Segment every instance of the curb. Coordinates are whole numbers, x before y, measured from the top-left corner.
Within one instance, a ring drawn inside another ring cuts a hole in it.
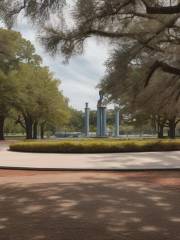
[[[104,168],[99,169],[95,169],[77,168],[42,168],[24,167],[18,167],[4,166],[0,166],[0,170],[16,170],[33,171],[55,171],[53,172],[57,171],[62,172],[60,171],[67,172],[103,172],[146,172],[151,171],[149,172],[160,171],[180,171],[180,167],[174,168],[153,168],[131,169],[133,168],[129,169],[102,169]]]

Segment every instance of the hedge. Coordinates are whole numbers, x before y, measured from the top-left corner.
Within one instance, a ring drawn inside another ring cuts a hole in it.
[[[98,139],[94,140],[69,140],[63,141],[65,140],[57,141],[24,141],[20,142],[10,145],[10,150],[13,151],[27,152],[46,153],[107,153],[130,152],[137,152],[160,151],[169,151],[180,150],[180,140],[115,140],[111,139],[105,140]]]

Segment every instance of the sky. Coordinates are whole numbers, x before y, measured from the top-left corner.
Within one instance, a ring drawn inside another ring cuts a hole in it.
[[[105,68],[104,63],[107,59],[110,48],[108,44],[100,42],[93,38],[91,38],[87,41],[84,54],[80,56],[78,56],[71,58],[68,64],[63,64],[63,60],[60,54],[53,57],[49,55],[41,45],[37,37],[37,31],[35,27],[34,27],[24,19],[21,19],[21,21],[17,21],[17,25],[13,28],[17,31],[21,32],[22,36],[32,42],[36,49],[37,54],[41,56],[43,60],[43,65],[49,66],[50,70],[54,73],[55,77],[61,80],[61,90],[63,90],[63,94],[69,98],[70,104],[73,107],[79,110],[83,110],[85,106],[85,102],[88,102],[91,109],[96,109],[97,101],[99,98],[99,91],[96,87],[105,73]]]

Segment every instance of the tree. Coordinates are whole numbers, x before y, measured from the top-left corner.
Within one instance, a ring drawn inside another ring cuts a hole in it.
[[[14,31],[4,29],[0,29],[0,69],[6,74],[7,74],[16,67],[18,62],[19,56],[18,51],[19,53],[21,39],[21,35],[18,33]]]
[[[4,140],[4,126],[5,120],[9,115],[10,110],[11,108],[14,104],[14,99],[16,99],[17,95],[16,87],[16,83],[12,80],[12,76],[6,76],[1,70],[0,72],[0,140]]]
[[[40,135],[43,140],[45,131],[50,131],[54,134],[58,129],[63,127],[66,126],[69,121],[71,113],[70,114],[70,109],[68,104],[68,100],[59,89],[60,81],[55,79],[54,80],[52,79],[51,81],[54,81],[55,86],[51,86],[53,91],[52,90],[51,95],[49,91],[51,89],[49,88],[45,88],[48,92],[48,93],[43,101],[45,103],[44,106],[46,110],[41,116],[39,123],[40,129]],[[45,104],[47,104],[47,107],[45,107]],[[47,96],[49,96],[49,100],[48,98]]]
[[[4,134],[3,132],[5,120],[8,115],[11,108],[16,106],[17,96],[17,87],[16,80],[13,76],[14,72],[18,70],[19,66],[22,62],[26,62],[30,64],[40,64],[41,60],[40,56],[36,55],[34,48],[30,42],[22,38],[21,34],[12,30],[0,29],[0,94],[1,92],[0,99],[0,139],[4,140]]]
[[[67,127],[72,131],[78,131],[82,132],[83,130],[84,125],[83,116],[83,112],[75,109],[71,107],[70,110],[70,118],[66,126]]]
[[[41,62],[41,57],[36,54],[34,46],[27,40],[22,38],[21,34],[15,31],[0,28],[0,69],[6,74],[15,69],[17,69],[19,63],[24,62],[25,64],[25,62],[33,64],[40,64]]]
[[[1,0],[1,15],[5,22],[12,24],[14,17],[18,15],[21,11],[24,11],[25,15],[40,26],[44,28],[44,36],[42,36],[43,43],[49,51],[53,52],[60,51],[67,57],[82,53],[85,40],[92,36],[110,39],[116,42],[130,41],[133,46],[131,49],[131,54],[135,55],[140,51],[145,48],[161,52],[162,42],[171,44],[179,43],[179,15],[174,13],[180,13],[180,5],[179,1],[175,1],[169,0],[165,1],[157,0],[124,0],[120,1],[116,0],[104,0],[100,1],[96,0],[76,0],[74,4],[70,4],[72,7],[72,17],[75,23],[73,29],[72,27],[68,28],[63,18],[63,14],[57,14],[61,11],[68,5],[68,1],[60,0],[52,0],[48,1],[44,0],[40,1],[36,0],[13,0]],[[162,59],[161,60],[152,64],[151,73],[155,71],[160,67],[164,71],[180,75],[180,71],[178,67],[173,65],[173,62],[167,62]],[[57,15],[55,20],[59,19],[60,24],[48,25],[48,21],[52,14]],[[168,48],[167,44],[163,44],[163,49],[165,45]],[[62,29],[58,27],[55,26],[62,26]]]
[[[100,87],[106,92],[110,101],[120,101],[122,105],[126,106],[126,110],[132,114],[136,115],[140,115],[145,114],[149,119],[155,123],[156,128],[159,137],[163,137],[163,131],[164,127],[169,127],[170,129],[169,133],[171,138],[175,138],[175,128],[180,116],[179,107],[179,92],[180,80],[178,76],[173,76],[168,73],[165,73],[161,71],[156,72],[153,76],[151,81],[148,86],[144,87],[144,78],[146,70],[151,59],[151,55],[149,55],[145,52],[127,65],[122,68],[121,63],[121,58],[123,54],[121,49],[114,51],[111,57],[106,63],[107,71],[105,76],[102,80]]]
[[[50,52],[61,51],[67,58],[75,54],[79,54],[83,52],[84,43],[89,37],[94,36],[109,39],[116,42],[130,41],[133,46],[130,52],[135,55],[140,51],[145,48],[161,52],[162,42],[171,44],[171,45],[179,43],[179,14],[174,14],[180,12],[180,2],[169,0],[165,1],[157,0],[124,0],[120,1],[116,0],[104,0],[100,1],[96,0],[76,0],[74,4],[69,4],[72,8],[72,17],[75,23],[73,29],[72,27],[68,28],[63,15],[58,13],[63,11],[64,7],[68,5],[68,1],[62,0],[52,0],[48,1],[44,0],[40,1],[36,0],[1,0],[1,16],[5,22],[12,24],[15,17],[22,11],[24,11],[25,15],[44,29],[44,36],[42,36],[43,43]],[[173,62],[167,62],[162,59],[159,62],[155,61],[152,66],[149,76],[160,67],[164,71],[180,75],[180,71],[178,67],[174,66]],[[56,15],[56,20],[59,19],[60,24],[48,25],[48,21],[53,14]],[[166,46],[168,50],[168,44],[163,44],[163,48]],[[58,27],[62,25],[62,29]]]
[[[151,91],[152,86],[150,82],[157,78],[157,74],[162,75],[166,72],[168,80],[173,81],[174,86],[178,85],[180,72],[179,63],[180,61],[178,51],[179,53],[179,17],[180,19],[179,11],[180,5],[179,1],[143,0],[124,0],[120,1],[114,0],[104,0],[100,1],[96,0],[78,0],[72,5],[73,13],[74,25],[69,27],[64,24],[60,24],[48,25],[47,22],[52,12],[55,14],[66,5],[66,1],[58,1],[54,0],[41,2],[32,0],[22,1],[18,0],[19,5],[15,5],[17,1],[13,1],[10,5],[8,0],[2,1],[3,12],[6,19],[19,13],[23,9],[26,15],[36,22],[39,26],[43,27],[42,41],[47,49],[53,53],[60,51],[64,56],[68,58],[74,55],[83,53],[84,48],[84,44],[89,37],[94,36],[104,39],[108,39],[113,44],[117,54],[117,61],[110,66],[116,69],[116,62],[121,62],[118,69],[120,76],[126,80],[119,83],[116,75],[117,71],[110,76],[108,87],[114,90],[113,97],[119,94],[118,86],[122,88],[126,93],[124,97],[128,96],[126,89],[129,83],[130,88],[129,93],[134,93],[130,103],[128,97],[126,103],[130,106],[133,99],[139,99],[139,90],[142,94],[147,91],[151,93],[148,99],[146,95],[146,102],[150,99],[155,99],[160,101],[155,112],[161,118],[176,121],[173,119],[178,117],[177,114],[169,116],[167,105],[171,106],[178,103],[180,95],[175,88],[169,92],[173,93],[172,101],[167,102],[168,94],[161,94],[154,98]],[[129,77],[127,75],[135,71],[133,65],[138,65],[144,78],[140,77],[136,83],[130,82],[125,82]],[[161,108],[163,102],[165,102],[165,107],[163,107],[163,111],[159,111]],[[66,19],[61,16],[58,20],[62,22]],[[165,80],[160,77],[163,82]],[[38,24],[43,22],[43,25]]]
[[[27,139],[37,138],[37,132],[38,124],[41,128],[41,137],[43,138],[44,134],[44,130],[47,125],[59,124],[59,122],[63,123],[67,120],[68,114],[68,105],[67,101],[59,90],[59,81],[53,78],[53,75],[49,71],[47,67],[35,66],[31,64],[21,64],[20,68],[17,72],[15,76],[18,82],[18,104],[16,105],[16,109],[18,113],[18,118],[17,122],[26,130],[26,135]]]
[[[18,116],[16,122],[21,124],[21,125],[26,131],[27,138],[37,138],[37,133],[38,125],[41,126],[41,135],[44,136],[44,129],[53,125],[60,126],[68,119],[68,101],[58,89],[59,87],[59,81],[53,78],[53,75],[49,71],[47,67],[43,67],[40,65],[42,61],[40,56],[35,53],[35,48],[30,42],[22,38],[20,34],[12,30],[0,29],[0,46],[3,48],[0,52],[1,57],[0,60],[0,139],[4,140],[4,125],[5,121],[12,109],[16,111]]]
[[[8,117],[9,112],[11,108],[14,103],[14,101],[16,93],[16,85],[14,81],[12,81],[12,70],[16,68],[17,66],[19,55],[18,55],[20,44],[21,39],[21,35],[18,33],[13,31],[2,29],[0,29],[0,140],[4,140],[4,125],[6,117]]]

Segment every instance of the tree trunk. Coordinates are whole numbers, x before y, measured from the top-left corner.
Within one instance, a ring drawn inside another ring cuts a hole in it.
[[[26,132],[26,139],[32,139],[32,135],[33,125],[32,119],[29,117],[25,117]]]
[[[36,120],[33,125],[33,139],[37,139],[38,129],[38,123]]]
[[[158,127],[158,138],[163,138],[164,136],[164,125],[160,124]]]
[[[0,140],[4,140],[5,139],[4,136],[4,129],[5,117],[4,116],[0,116]]]
[[[46,124],[42,123],[40,126],[40,133],[41,139],[44,139],[44,125]]]
[[[164,136],[164,126],[166,121],[164,119],[163,120],[161,116],[158,116],[157,122],[157,126],[158,138],[163,138]]]
[[[175,119],[171,119],[173,120],[169,120],[169,135],[168,133],[169,137],[169,138],[174,139],[175,137],[176,124]]]

